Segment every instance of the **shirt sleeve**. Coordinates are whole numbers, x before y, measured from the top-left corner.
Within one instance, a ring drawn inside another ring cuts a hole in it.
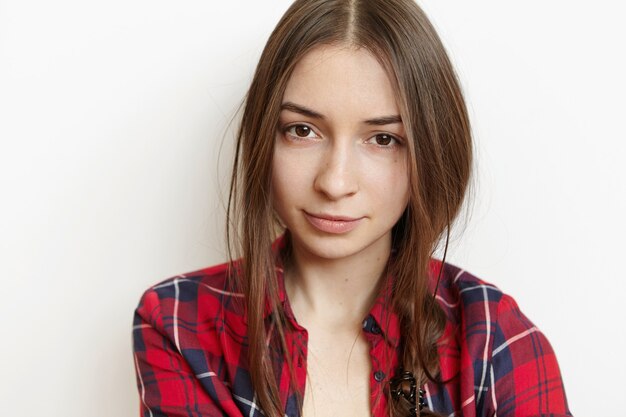
[[[242,416],[232,399],[232,395],[226,384],[218,379],[212,369],[205,369],[200,373],[194,372],[178,346],[176,338],[172,336],[171,327],[172,316],[162,312],[159,297],[155,290],[147,290],[135,311],[133,326],[133,346],[135,369],[140,401],[140,417],[175,417]]]
[[[555,354],[545,335],[522,313],[514,300],[509,295],[504,295],[499,303],[492,350],[490,371],[492,383],[486,393],[487,415],[503,417],[529,417],[548,416],[552,417],[571,416],[567,403],[563,383]]]

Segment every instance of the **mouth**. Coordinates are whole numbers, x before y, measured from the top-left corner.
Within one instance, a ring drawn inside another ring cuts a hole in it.
[[[312,214],[305,211],[304,213],[306,218],[312,226],[321,231],[326,233],[337,234],[341,234],[346,233],[356,228],[365,217],[356,218],[348,216],[320,213]]]

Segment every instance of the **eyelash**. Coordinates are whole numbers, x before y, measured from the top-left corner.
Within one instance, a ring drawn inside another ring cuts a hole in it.
[[[392,134],[386,133],[378,133],[367,139],[366,143],[379,136],[386,136],[390,137],[394,144],[386,145],[380,145],[373,143],[376,147],[384,149],[393,149],[398,146],[402,146],[404,142],[400,138]],[[307,136],[299,136],[295,134],[288,132],[292,129],[298,127],[305,127],[317,136],[314,129],[306,124],[299,123],[286,126],[283,129],[283,133],[291,138],[296,141],[302,141],[311,138]]]

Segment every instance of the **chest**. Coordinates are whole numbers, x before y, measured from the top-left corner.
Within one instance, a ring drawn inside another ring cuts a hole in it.
[[[371,392],[370,387],[372,367],[372,361],[370,353],[370,345],[363,335],[343,336],[320,333],[310,334],[307,350],[305,391],[303,402],[302,417],[360,416],[367,416],[371,414],[370,396]]]

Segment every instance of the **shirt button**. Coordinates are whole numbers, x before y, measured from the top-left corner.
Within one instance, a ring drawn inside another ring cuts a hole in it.
[[[377,382],[381,382],[385,377],[385,373],[379,370],[374,373],[374,378]]]
[[[381,330],[380,326],[376,323],[373,323],[372,328],[371,326],[371,331],[372,333],[377,335],[381,334]]]

